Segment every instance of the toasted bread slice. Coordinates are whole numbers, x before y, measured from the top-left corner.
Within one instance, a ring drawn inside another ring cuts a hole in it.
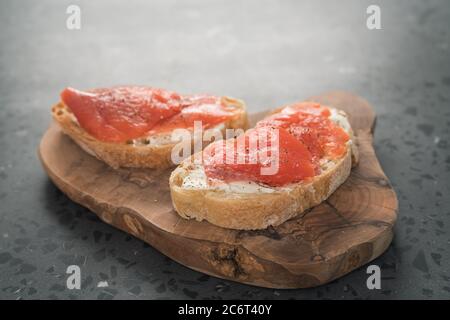
[[[61,102],[52,107],[52,115],[54,119],[60,126],[63,132],[72,138],[82,149],[116,169],[120,167],[148,168],[157,169],[166,169],[174,165],[171,159],[172,148],[177,144],[171,140],[171,133],[165,133],[148,136],[128,141],[125,143],[116,143],[100,141],[84,130],[79,124],[71,110],[62,102]],[[246,107],[243,101],[223,96],[222,101],[229,107],[233,107],[236,115],[215,127],[223,132],[228,128],[236,129],[241,128],[245,129],[248,125]]]
[[[311,179],[281,187],[273,187],[249,181],[244,181],[224,183],[211,186],[208,182],[202,166],[187,159],[180,164],[172,173],[170,179],[170,187],[173,205],[180,216],[187,219],[206,220],[213,224],[227,228],[249,230],[264,229],[270,226],[277,226],[327,199],[349,176],[352,164],[356,165],[358,161],[358,152],[354,136],[346,115],[343,111],[330,108],[332,112],[331,119],[349,133],[350,139],[347,143],[347,149],[344,156],[334,161],[326,160],[321,162],[321,173]]]

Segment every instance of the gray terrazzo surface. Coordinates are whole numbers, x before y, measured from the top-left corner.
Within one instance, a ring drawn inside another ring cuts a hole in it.
[[[247,1],[243,3],[236,1],[74,1],[0,1],[0,298],[5,299],[212,299],[246,298],[303,299],[450,298],[450,134],[450,6],[448,1],[376,1],[382,9],[382,30],[369,31],[365,24],[367,6],[373,1]],[[213,278],[191,270],[167,258],[148,245],[103,223],[86,209],[72,202],[51,183],[42,169],[35,153],[40,139],[50,122],[50,106],[57,101],[59,91],[66,86],[86,88],[119,84],[146,84],[186,92],[204,92],[237,96],[247,101],[250,111],[263,110],[333,89],[347,90],[361,95],[373,105],[378,115],[375,144],[377,154],[399,197],[399,217],[394,240],[387,252],[374,261],[382,269],[382,290],[368,290],[366,286],[367,275],[363,267],[340,279],[321,287],[303,290],[271,290],[244,285]],[[70,31],[65,27],[66,9],[69,4],[78,4],[82,11],[82,30]],[[82,290],[67,290],[65,269],[71,264],[78,264],[82,271]],[[100,281],[107,281],[108,287],[97,287]]]

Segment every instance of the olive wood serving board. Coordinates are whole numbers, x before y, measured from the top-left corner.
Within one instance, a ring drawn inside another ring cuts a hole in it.
[[[205,221],[186,220],[179,217],[172,207],[168,182],[170,171],[154,171],[146,169],[126,169],[114,170],[82,150],[54,124],[48,130],[42,138],[39,148],[39,155],[44,168],[53,182],[72,200],[88,208],[106,222],[145,241],[164,254],[189,268],[218,277],[248,284],[273,288],[303,288],[316,286],[332,281],[367,263],[382,254],[389,245],[393,237],[393,227],[396,220],[398,205],[396,195],[378,162],[372,145],[375,115],[370,105],[360,97],[344,92],[329,92],[310,99],[347,111],[356,136],[360,154],[360,162],[346,182],[322,204],[278,226],[256,231],[243,231],[220,228]],[[262,117],[261,113],[252,116],[254,122]]]

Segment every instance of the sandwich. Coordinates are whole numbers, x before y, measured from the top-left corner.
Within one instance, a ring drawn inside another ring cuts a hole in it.
[[[343,111],[314,102],[306,101],[281,107],[257,123],[255,127],[236,137],[211,143],[199,154],[186,158],[171,174],[169,183],[174,208],[181,217],[188,219],[205,220],[215,225],[226,228],[248,230],[264,229],[270,226],[277,226],[327,199],[349,176],[352,166],[358,163],[358,152],[354,135],[347,116]]]
[[[172,134],[174,130],[179,129],[193,130],[195,121],[200,121],[202,129],[215,129],[223,131],[229,128],[245,128],[247,124],[246,108],[243,101],[228,97],[218,97],[210,95],[182,95],[175,92],[162,89],[142,86],[121,86],[109,88],[102,88],[85,91],[67,88],[60,93],[61,101],[52,108],[52,116],[63,132],[88,153],[96,157],[115,169],[122,167],[139,168],[165,169],[175,165],[171,156],[172,148],[179,142],[173,140]]]

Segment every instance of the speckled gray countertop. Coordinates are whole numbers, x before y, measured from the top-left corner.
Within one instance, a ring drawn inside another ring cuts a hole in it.
[[[177,4],[173,1],[10,1],[0,2],[0,298],[17,299],[95,299],[266,298],[285,299],[450,298],[450,20],[449,1],[376,1],[381,7],[382,30],[369,31],[366,27],[366,8],[372,1],[327,1],[187,1]],[[86,88],[119,84],[146,84],[186,92],[204,92],[237,96],[247,101],[250,111],[266,109],[333,89],[347,90],[363,96],[374,106],[378,115],[375,144],[377,154],[399,197],[399,218],[395,230],[395,239],[387,252],[373,262],[382,268],[382,290],[368,290],[366,268],[361,268],[334,282],[317,288],[302,290],[275,290],[258,288],[217,279],[191,270],[167,258],[148,245],[102,222],[86,209],[72,202],[49,181],[37,158],[36,151],[40,138],[50,122],[50,106],[58,100],[58,92],[67,85]],[[66,28],[66,9],[69,4],[78,4],[82,11],[82,29],[71,31]],[[65,269],[71,264],[80,265],[82,274],[82,290],[67,290]],[[97,287],[101,281],[107,281],[108,287]]]

